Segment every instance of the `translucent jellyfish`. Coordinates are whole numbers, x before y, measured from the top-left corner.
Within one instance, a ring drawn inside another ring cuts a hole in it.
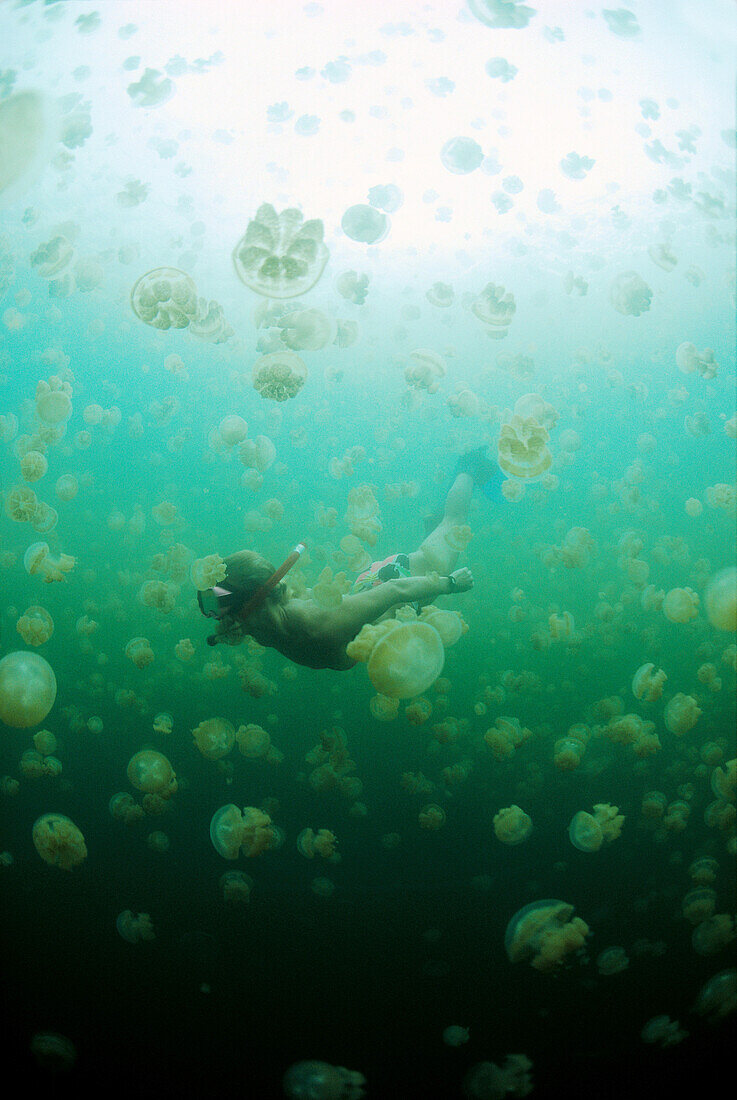
[[[442,147],[440,154],[442,164],[448,171],[454,174],[468,174],[474,171],[481,165],[484,155],[480,145],[472,138],[459,136],[448,140]]]
[[[521,29],[527,27],[531,18],[537,13],[535,9],[524,4],[519,0],[469,0],[469,7],[474,16],[485,25],[497,29]]]
[[[695,1008],[699,1014],[707,1016],[711,1022],[716,1022],[737,1011],[737,970],[731,968],[719,972],[707,981],[700,989]]]
[[[142,636],[136,636],[129,641],[125,647],[125,655],[137,668],[142,669],[148,666],[155,659],[155,655],[148,639]]]
[[[439,354],[429,349],[419,348],[412,351],[409,356],[409,363],[404,372],[407,384],[412,388],[432,393],[436,392],[439,386],[439,381],[445,374],[445,362]]]
[[[706,588],[705,599],[705,607],[708,620],[715,629],[732,632],[737,631],[737,567],[728,567],[720,571],[711,577]]]
[[[533,1083],[531,1073],[533,1062],[523,1054],[509,1054],[501,1067],[492,1062],[481,1062],[473,1066],[466,1075],[463,1081],[464,1094],[473,1100],[502,1100],[506,1097],[526,1097],[533,1091]]]
[[[265,473],[273,464],[276,458],[276,449],[271,439],[263,434],[252,439],[243,441],[239,449],[239,458],[243,465],[250,469],[254,469],[260,473]]]
[[[253,368],[253,386],[262,398],[282,402],[295,397],[302,387],[307,377],[307,369],[301,358],[291,351],[280,351],[265,355],[257,360]]]
[[[530,958],[533,968],[543,971],[549,971],[560,965],[569,954],[579,951],[584,947],[586,937],[589,933],[589,926],[579,917],[572,918],[574,906],[556,899],[546,899],[530,903],[519,910],[509,922],[505,934],[505,949],[512,963]]]
[[[693,344],[687,341],[680,344],[676,351],[676,363],[680,371],[685,374],[689,374],[697,372],[706,380],[714,378],[718,371],[719,365],[714,358],[714,351],[710,348],[706,348],[703,352],[699,352]]]
[[[528,838],[532,830],[532,819],[520,807],[513,805],[502,809],[494,816],[493,823],[495,835],[502,843],[512,846],[522,843]]]
[[[564,175],[573,180],[584,179],[586,175],[593,167],[595,162],[592,158],[580,155],[574,151],[570,151],[560,162],[560,168]]]
[[[335,287],[343,298],[357,305],[364,304],[368,291],[368,286],[370,279],[369,275],[350,270],[342,273],[335,279]]]
[[[76,1049],[72,1041],[65,1036],[52,1032],[40,1032],[33,1035],[29,1047],[38,1067],[52,1074],[56,1074],[66,1072],[72,1068],[76,1060]]]
[[[194,281],[184,272],[178,269],[169,267],[160,267],[149,271],[140,277],[133,286],[130,298],[132,310],[140,320],[152,327],[162,330],[167,330],[172,327],[180,329],[187,328],[198,311],[197,291]]]
[[[41,858],[47,863],[67,871],[82,863],[87,856],[87,850],[83,834],[77,826],[65,815],[54,813],[47,813],[37,819],[33,826],[32,833],[33,844]]]
[[[345,211],[341,219],[341,227],[346,236],[357,242],[367,244],[375,244],[385,239],[388,234],[390,226],[390,219],[384,213],[372,206],[365,204],[356,204]]]
[[[667,593],[664,600],[662,609],[664,614],[672,623],[685,623],[697,617],[700,600],[698,595],[692,588],[674,588]]]
[[[691,924],[698,925],[713,915],[716,907],[717,896],[715,891],[709,887],[700,887],[688,892],[683,899],[681,905],[683,915]]]
[[[443,1042],[447,1045],[453,1047],[458,1047],[468,1042],[470,1035],[469,1030],[459,1025],[450,1025],[443,1030]]]
[[[34,182],[52,155],[57,136],[57,128],[50,101],[38,91],[27,90],[5,97],[0,104],[0,207],[7,205],[21,197]]]
[[[221,439],[226,446],[231,447],[235,446],[241,443],[246,439],[248,432],[248,427],[246,421],[238,415],[230,414],[222,419],[218,427],[218,431]]]
[[[38,246],[30,256],[31,265],[41,277],[51,279],[57,276],[65,270],[74,257],[74,248],[70,241],[64,236],[59,234]]]
[[[177,780],[170,761],[161,753],[151,749],[139,751],[130,758],[127,768],[127,776],[132,786],[138,790],[148,794],[157,794],[161,797],[167,799],[177,791]]]
[[[16,629],[26,644],[36,647],[42,645],[52,636],[54,629],[53,619],[46,609],[37,605],[27,608],[16,624]]]
[[[368,675],[377,692],[390,697],[402,699],[422,694],[439,676],[443,668],[445,656],[442,640],[437,630],[428,624],[420,621],[401,623],[392,620],[392,627],[373,647],[368,658]]]
[[[737,759],[732,759],[723,767],[715,767],[711,774],[710,783],[713,793],[719,798],[729,802],[735,802],[737,795]]]
[[[72,389],[71,384],[54,375],[47,380],[40,380],[37,385],[35,394],[36,408],[39,417],[44,423],[54,425],[65,422],[69,419],[72,413]]]
[[[204,591],[220,583],[225,578],[226,567],[222,558],[216,554],[212,554],[203,558],[194,560],[190,567],[190,578],[195,588],[199,591]]]
[[[430,831],[437,831],[445,824],[446,818],[446,814],[442,807],[433,803],[425,805],[421,808],[418,814],[418,821],[421,828]]]
[[[281,299],[296,297],[304,293],[318,282],[330,254],[323,242],[324,229],[322,221],[318,219],[303,221],[303,215],[294,208],[285,209],[278,215],[271,204],[262,204],[233,251],[233,261],[236,273],[241,281],[252,290],[268,298]]]
[[[499,57],[495,57],[488,60],[485,65],[485,70],[488,76],[494,79],[500,79],[504,84],[510,81],[517,75],[518,71],[517,67],[509,63],[505,58]]]
[[[29,728],[42,722],[53,706],[56,697],[57,685],[53,670],[47,661],[39,655],[22,651],[14,651],[0,659],[0,721],[13,728]]]
[[[131,83],[127,88],[127,92],[134,105],[145,108],[154,108],[162,105],[171,99],[175,92],[174,82],[159,71],[154,69],[146,68],[139,81]]]
[[[681,1028],[678,1020],[673,1021],[666,1015],[659,1015],[648,1020],[641,1030],[641,1039],[647,1043],[658,1043],[661,1047],[666,1048],[677,1044],[688,1036],[688,1032]]]
[[[249,903],[251,892],[253,888],[253,880],[242,871],[227,871],[220,877],[219,884],[225,903],[232,906],[244,907]]]
[[[598,973],[604,976],[610,976],[624,971],[629,965],[629,959],[623,947],[615,946],[604,949],[598,954],[596,961]]]
[[[487,334],[496,339],[500,339],[507,335],[508,328],[516,311],[516,303],[512,292],[506,293],[504,286],[488,283],[484,289],[471,304],[471,310],[474,314],[487,328]]]
[[[453,305],[455,298],[455,292],[450,284],[439,282],[435,282],[427,291],[425,297],[432,305],[442,308],[447,308]]]
[[[616,9],[604,9],[602,13],[605,20],[611,32],[619,37],[626,38],[632,38],[638,36],[641,30],[636,17],[632,11],[624,8]]]
[[[548,470],[552,464],[552,455],[547,446],[549,436],[545,427],[532,417],[524,418],[515,413],[501,428],[498,440],[498,460],[500,468],[508,475],[526,480],[539,476]]]
[[[201,755],[208,759],[215,760],[220,759],[230,752],[235,740],[235,730],[231,722],[225,719],[216,717],[202,722],[192,731],[194,741]]]
[[[653,292],[639,275],[633,271],[626,271],[616,276],[610,285],[610,301],[614,308],[623,315],[638,316],[645,312],[649,311]]]
[[[304,1061],[292,1065],[286,1072],[283,1079],[284,1095],[291,1100],[360,1100],[364,1095],[365,1078],[361,1073],[318,1061]]]
[[[61,501],[68,502],[76,497],[78,490],[78,483],[77,478],[72,475],[67,474],[59,477],[56,482],[55,487],[56,494]]]
[[[657,701],[662,695],[664,683],[667,679],[667,674],[661,669],[655,670],[655,665],[651,662],[640,666],[634,675],[632,683],[632,691],[636,698],[649,702]]]
[[[692,945],[697,954],[704,955],[715,954],[737,938],[733,917],[728,914],[723,913],[713,915],[695,927],[692,934]]]
[[[26,482],[31,483],[38,481],[44,476],[48,468],[48,462],[44,454],[35,450],[30,450],[23,455],[20,462],[21,475]]]
[[[271,738],[269,733],[259,725],[252,723],[239,726],[235,734],[235,739],[241,754],[250,759],[260,759],[266,757],[271,746]]]
[[[692,696],[679,692],[667,703],[664,712],[664,722],[669,731],[677,737],[681,737],[695,726],[702,713],[696,701]]]
[[[574,846],[581,851],[588,852],[598,851],[601,847],[603,842],[603,832],[595,817],[583,811],[579,811],[574,816],[569,826],[569,838]]]
[[[155,937],[152,922],[149,914],[145,913],[134,915],[130,909],[120,912],[116,920],[116,928],[120,936],[128,942],[133,944],[142,941],[152,941]]]
[[[292,310],[282,316],[277,322],[283,343],[293,351],[306,350],[319,350],[334,341],[337,331],[336,321],[318,309]]]
[[[445,649],[455,644],[468,628],[460,614],[451,610],[439,609],[430,605],[423,608],[420,615],[420,621],[426,622],[437,630]]]
[[[316,854],[326,859],[330,859],[334,857],[337,839],[331,831],[326,829],[321,829],[316,832],[310,828],[304,828],[298,835],[296,844],[298,850],[305,858],[313,859]]]

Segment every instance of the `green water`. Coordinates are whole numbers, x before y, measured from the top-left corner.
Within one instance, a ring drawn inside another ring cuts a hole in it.
[[[368,1097],[521,1096],[522,1088],[473,1084],[473,1067],[525,1053],[535,1096],[643,1095],[699,1070],[718,1085],[734,1020],[735,792],[723,767],[735,758],[735,634],[714,616],[713,578],[735,565],[734,15],[728,3],[644,0],[623,11],[555,1],[417,4],[148,2],[0,4],[0,657],[25,649],[52,666],[58,690],[51,712],[31,725],[0,724],[0,822],[7,1065],[56,1095],[98,1095],[102,1088],[154,1095],[280,1097],[287,1067],[310,1058],[363,1073]],[[191,562],[250,547],[277,566],[300,539],[309,549],[288,577],[294,594],[308,600],[325,568],[352,581],[371,561],[417,550],[444,503],[460,455],[484,446],[498,472],[488,493],[475,486],[466,520],[472,536],[457,562],[473,571],[473,590],[437,599],[468,625],[423,696],[432,706],[424,724],[408,720],[409,698],[381,721],[365,662],[345,672],[295,666],[273,649],[205,644],[214,624],[199,614]],[[317,220],[324,253],[299,294],[269,300],[232,259],[236,247],[263,203]],[[544,898],[568,902],[589,932],[546,972],[507,955],[504,934],[517,910]],[[270,851],[228,862],[210,843],[211,816],[226,803],[268,811],[273,827]],[[212,717],[268,731],[270,757],[205,759],[191,732]],[[147,324],[133,286],[154,268],[170,268],[192,299],[179,328]],[[87,856],[69,872],[43,862],[31,839],[34,821],[62,813],[82,831]],[[295,396],[275,402],[254,389],[264,353],[296,354],[307,372]],[[176,775],[175,794],[151,800],[129,783],[128,762],[141,749],[164,754]],[[574,814],[616,806],[622,830],[591,853],[575,849],[567,833]],[[273,460],[256,477],[219,429],[233,415],[273,444]],[[370,485],[378,505],[376,538],[347,555],[349,492]],[[69,393],[72,412],[55,428],[39,418],[37,384],[51,378]],[[23,566],[28,547],[40,541],[75,564],[49,583]],[[77,1053],[74,1065],[51,1068],[30,1050],[34,1035],[65,1035]],[[513,471],[503,441],[511,429],[541,438],[540,462]],[[526,840],[509,846],[495,836],[494,815],[517,805],[533,822]],[[60,774],[20,760],[41,728],[55,734]],[[710,906],[687,919],[695,860],[713,859]],[[296,845],[303,828],[331,830],[337,857],[306,859]],[[319,310],[325,346],[301,347],[287,315]],[[34,646],[16,628],[27,609],[41,606],[53,620],[53,634]],[[115,929],[120,912],[149,913],[155,938],[130,944]],[[667,675],[657,699],[636,698],[632,678],[648,662]],[[487,734],[505,716],[525,731],[503,760]],[[250,898],[228,903],[220,876],[235,869],[250,877]],[[515,299],[502,324],[488,320],[489,283]],[[581,723],[578,766],[565,768],[558,742]],[[644,1042],[642,1028],[667,1015],[676,1042]],[[670,702],[680,693],[693,699],[697,721],[678,727]],[[688,622],[666,613],[673,589],[691,590]],[[128,824],[108,807],[123,792],[139,807]],[[143,636],[153,659],[137,668],[125,648]],[[346,271],[368,276],[366,294],[346,297]],[[724,973],[719,1006],[704,1008],[703,988]],[[627,967],[603,974],[600,957],[620,947]],[[28,490],[57,513],[16,511]],[[421,348],[439,364],[432,381],[415,370]],[[442,1040],[447,1026],[468,1028],[468,1041],[455,1048]],[[440,829],[420,827],[428,803],[444,811]],[[41,265],[43,249],[57,238],[58,270]],[[635,715],[639,733],[627,739],[616,716]],[[642,810],[652,791],[666,808],[659,817]],[[198,337],[209,304],[223,318]],[[66,501],[58,479],[72,475],[78,492]],[[315,771],[331,752],[332,786]],[[162,711],[173,719],[169,734],[153,729]],[[154,581],[165,607],[146,605]]]

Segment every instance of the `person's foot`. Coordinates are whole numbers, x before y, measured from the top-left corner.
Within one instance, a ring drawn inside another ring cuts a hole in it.
[[[480,447],[466,453],[459,458],[453,475],[457,477],[459,473],[466,473],[471,476],[475,485],[481,487],[494,478],[499,468],[488,458],[488,445],[484,444]]]

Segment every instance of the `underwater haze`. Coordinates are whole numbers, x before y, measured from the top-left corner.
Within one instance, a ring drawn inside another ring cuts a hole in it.
[[[699,1095],[728,1088],[737,1009],[737,714],[737,410],[735,402],[735,10],[729,0],[624,0],[626,8],[576,0],[155,0],[1,0],[0,27],[0,900],[6,1078],[45,1095],[426,1100],[662,1096],[697,1078]],[[398,594],[386,619],[372,613],[336,662],[309,640],[270,647],[268,634],[203,615],[229,581],[227,557],[247,549],[266,559],[260,583],[303,543],[280,596],[314,622],[336,622],[360,592]],[[394,556],[389,573],[357,579]]]

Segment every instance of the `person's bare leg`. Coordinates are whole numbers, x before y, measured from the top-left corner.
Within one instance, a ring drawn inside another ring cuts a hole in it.
[[[446,497],[443,519],[425,539],[418,550],[409,555],[410,569],[411,575],[424,575],[435,570],[442,575],[448,575],[456,568],[458,553],[446,542],[446,535],[452,527],[466,523],[472,496],[473,482],[472,477],[466,473],[458,473]]]

